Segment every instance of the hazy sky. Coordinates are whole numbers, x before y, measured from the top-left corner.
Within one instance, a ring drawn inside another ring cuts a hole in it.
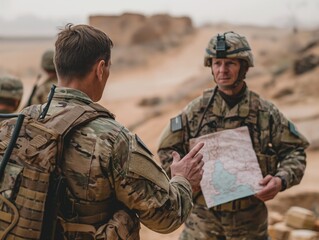
[[[102,14],[121,14],[124,12],[131,12],[142,13],[148,15],[156,13],[168,13],[174,16],[186,15],[191,17],[195,25],[199,25],[208,22],[227,22],[239,24],[246,24],[288,26],[294,24],[313,28],[319,26],[319,0],[49,0],[0,0],[0,20],[7,22],[12,22],[19,18],[31,15],[44,20],[67,22],[71,22],[75,19],[82,23],[87,21],[89,15]]]

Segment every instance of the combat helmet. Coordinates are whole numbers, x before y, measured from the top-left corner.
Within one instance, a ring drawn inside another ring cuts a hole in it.
[[[222,34],[218,34],[212,38],[210,40],[206,49],[204,59],[204,66],[211,67],[212,62],[212,58],[237,58],[245,60],[248,64],[249,68],[254,66],[253,60],[253,56],[249,44],[245,37],[231,31]]]
[[[47,52],[46,50],[42,56],[41,62],[41,66],[44,70],[49,71],[55,71],[54,60],[53,61],[54,57],[54,51],[52,50],[47,50]]]
[[[0,98],[4,98],[17,100],[21,101],[23,93],[23,85],[20,79],[16,77],[9,75],[3,75],[1,76],[0,77]]]

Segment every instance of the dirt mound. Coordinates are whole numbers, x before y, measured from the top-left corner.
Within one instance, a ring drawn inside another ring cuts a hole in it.
[[[315,54],[310,54],[303,58],[299,60],[299,59],[295,61],[294,66],[294,71],[296,75],[299,75],[304,73],[313,69],[319,65],[319,56],[313,55]]]
[[[262,34],[256,33],[251,37],[253,44],[256,42],[263,44],[258,47],[253,46],[254,52],[256,52],[255,57],[257,63],[256,65],[259,70],[259,74],[258,78],[263,78],[263,83],[257,87],[258,91],[266,98],[275,100],[278,105],[289,105],[297,103],[305,103],[311,101],[318,101],[317,89],[319,88],[319,81],[316,79],[319,71],[319,56],[318,31],[300,31],[296,33],[281,30],[276,33],[265,35],[266,31]]]

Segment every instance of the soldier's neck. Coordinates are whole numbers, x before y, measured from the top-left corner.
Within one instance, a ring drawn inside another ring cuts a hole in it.
[[[246,88],[246,83],[243,81],[241,81],[236,87],[232,88],[223,88],[219,87],[218,89],[220,93],[221,92],[225,95],[232,97],[233,96],[237,96],[242,90]]]
[[[230,109],[240,102],[243,99],[245,95],[246,88],[247,88],[245,83],[243,82],[244,83],[240,90],[236,94],[228,95],[224,93],[224,92],[219,89],[218,89],[221,96],[227,104],[228,105]]]

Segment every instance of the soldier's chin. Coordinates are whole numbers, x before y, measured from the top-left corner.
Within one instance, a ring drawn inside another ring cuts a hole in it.
[[[217,84],[219,88],[223,90],[227,90],[232,89],[232,87],[233,85],[229,83],[230,84],[219,84],[221,83]]]

